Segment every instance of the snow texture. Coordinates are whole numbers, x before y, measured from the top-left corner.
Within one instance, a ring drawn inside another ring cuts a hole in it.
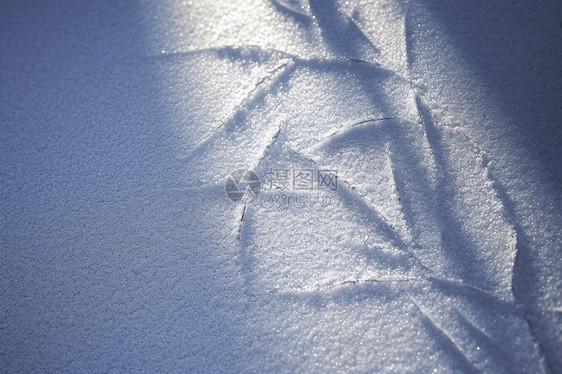
[[[481,2],[374,0],[194,0],[151,2],[7,2],[1,14],[0,203],[0,372],[203,372],[558,373],[562,367],[562,320],[560,168],[560,109],[561,11],[557,2]],[[337,170],[337,188],[286,191],[268,188],[273,170]],[[236,206],[224,193],[226,176],[239,169],[253,170],[262,180],[262,190],[257,200]]]

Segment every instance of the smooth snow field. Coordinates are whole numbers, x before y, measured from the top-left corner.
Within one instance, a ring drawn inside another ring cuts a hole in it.
[[[0,5],[0,373],[562,373],[561,107],[562,7],[559,1],[313,0],[54,1],[2,1]]]

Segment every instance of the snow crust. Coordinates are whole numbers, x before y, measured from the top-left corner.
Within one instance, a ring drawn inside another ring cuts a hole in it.
[[[0,18],[1,29],[0,180],[1,184],[0,367],[7,372],[413,372],[556,373],[561,366],[560,195],[560,76],[543,77],[558,72],[560,28],[548,1],[539,10],[528,1],[517,5],[465,5],[439,1],[196,0],[147,3],[73,3],[67,1],[8,5]],[[267,188],[272,170],[337,170],[337,188],[303,190]],[[258,199],[236,206],[224,193],[226,176],[239,169],[253,170],[263,182]]]

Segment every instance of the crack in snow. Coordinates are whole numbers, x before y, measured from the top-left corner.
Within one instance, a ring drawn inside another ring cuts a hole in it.
[[[285,75],[290,75],[293,65],[288,62],[285,62],[274,69],[265,77],[259,80],[251,91],[249,91],[241,103],[237,105],[227,120],[223,121],[216,127],[212,130],[213,134],[203,141],[195,146],[189,154],[181,158],[183,160],[189,160],[196,156],[200,152],[204,150],[212,141],[220,135],[219,130],[228,128],[230,124],[234,124],[238,118],[251,109],[252,106],[256,105],[259,100],[264,98],[277,84],[281,83],[281,77]],[[271,82],[267,86],[265,82]]]
[[[214,53],[220,58],[229,58],[235,60],[247,60],[260,62],[264,57],[266,58],[278,56],[290,59],[294,62],[304,66],[315,65],[325,65],[335,63],[355,63],[366,64],[392,72],[397,76],[400,76],[396,72],[383,68],[379,62],[347,57],[339,56],[327,58],[321,57],[316,57],[308,58],[274,48],[251,44],[244,44],[240,45],[229,45],[191,49],[184,51],[178,51],[149,56],[153,60],[157,63],[165,73],[166,69],[158,60],[176,57],[191,56],[208,53]]]
[[[428,330],[433,332],[436,335],[441,337],[445,349],[447,349],[452,356],[456,357],[457,361],[463,363],[464,369],[468,369],[472,372],[476,373],[478,372],[473,363],[469,359],[460,346],[451,335],[432,318],[429,313],[423,310],[413,297],[409,298],[422,317],[422,321]]]
[[[285,1],[279,0],[267,0],[272,4],[280,11],[284,12],[296,19],[305,23],[309,23],[313,20],[311,16],[285,3]]]
[[[341,137],[345,136],[351,130],[357,127],[365,124],[374,123],[387,120],[392,120],[396,117],[383,117],[381,118],[375,118],[363,120],[354,123],[341,129],[335,131],[330,134],[325,136],[323,139],[319,140],[319,145],[312,147],[311,151],[313,151],[323,147],[329,144],[330,140],[335,137]]]

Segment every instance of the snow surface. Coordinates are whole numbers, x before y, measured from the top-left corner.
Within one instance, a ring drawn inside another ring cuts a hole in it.
[[[561,8],[556,2],[515,2],[271,0],[159,1],[155,2],[10,2],[0,12],[1,44],[0,181],[1,185],[0,372],[414,372],[557,373],[562,369],[562,321],[560,167],[560,112]],[[270,170],[338,170],[337,190],[285,191],[266,188]],[[237,169],[253,170],[264,182],[258,200],[236,206],[224,193],[225,178]]]

